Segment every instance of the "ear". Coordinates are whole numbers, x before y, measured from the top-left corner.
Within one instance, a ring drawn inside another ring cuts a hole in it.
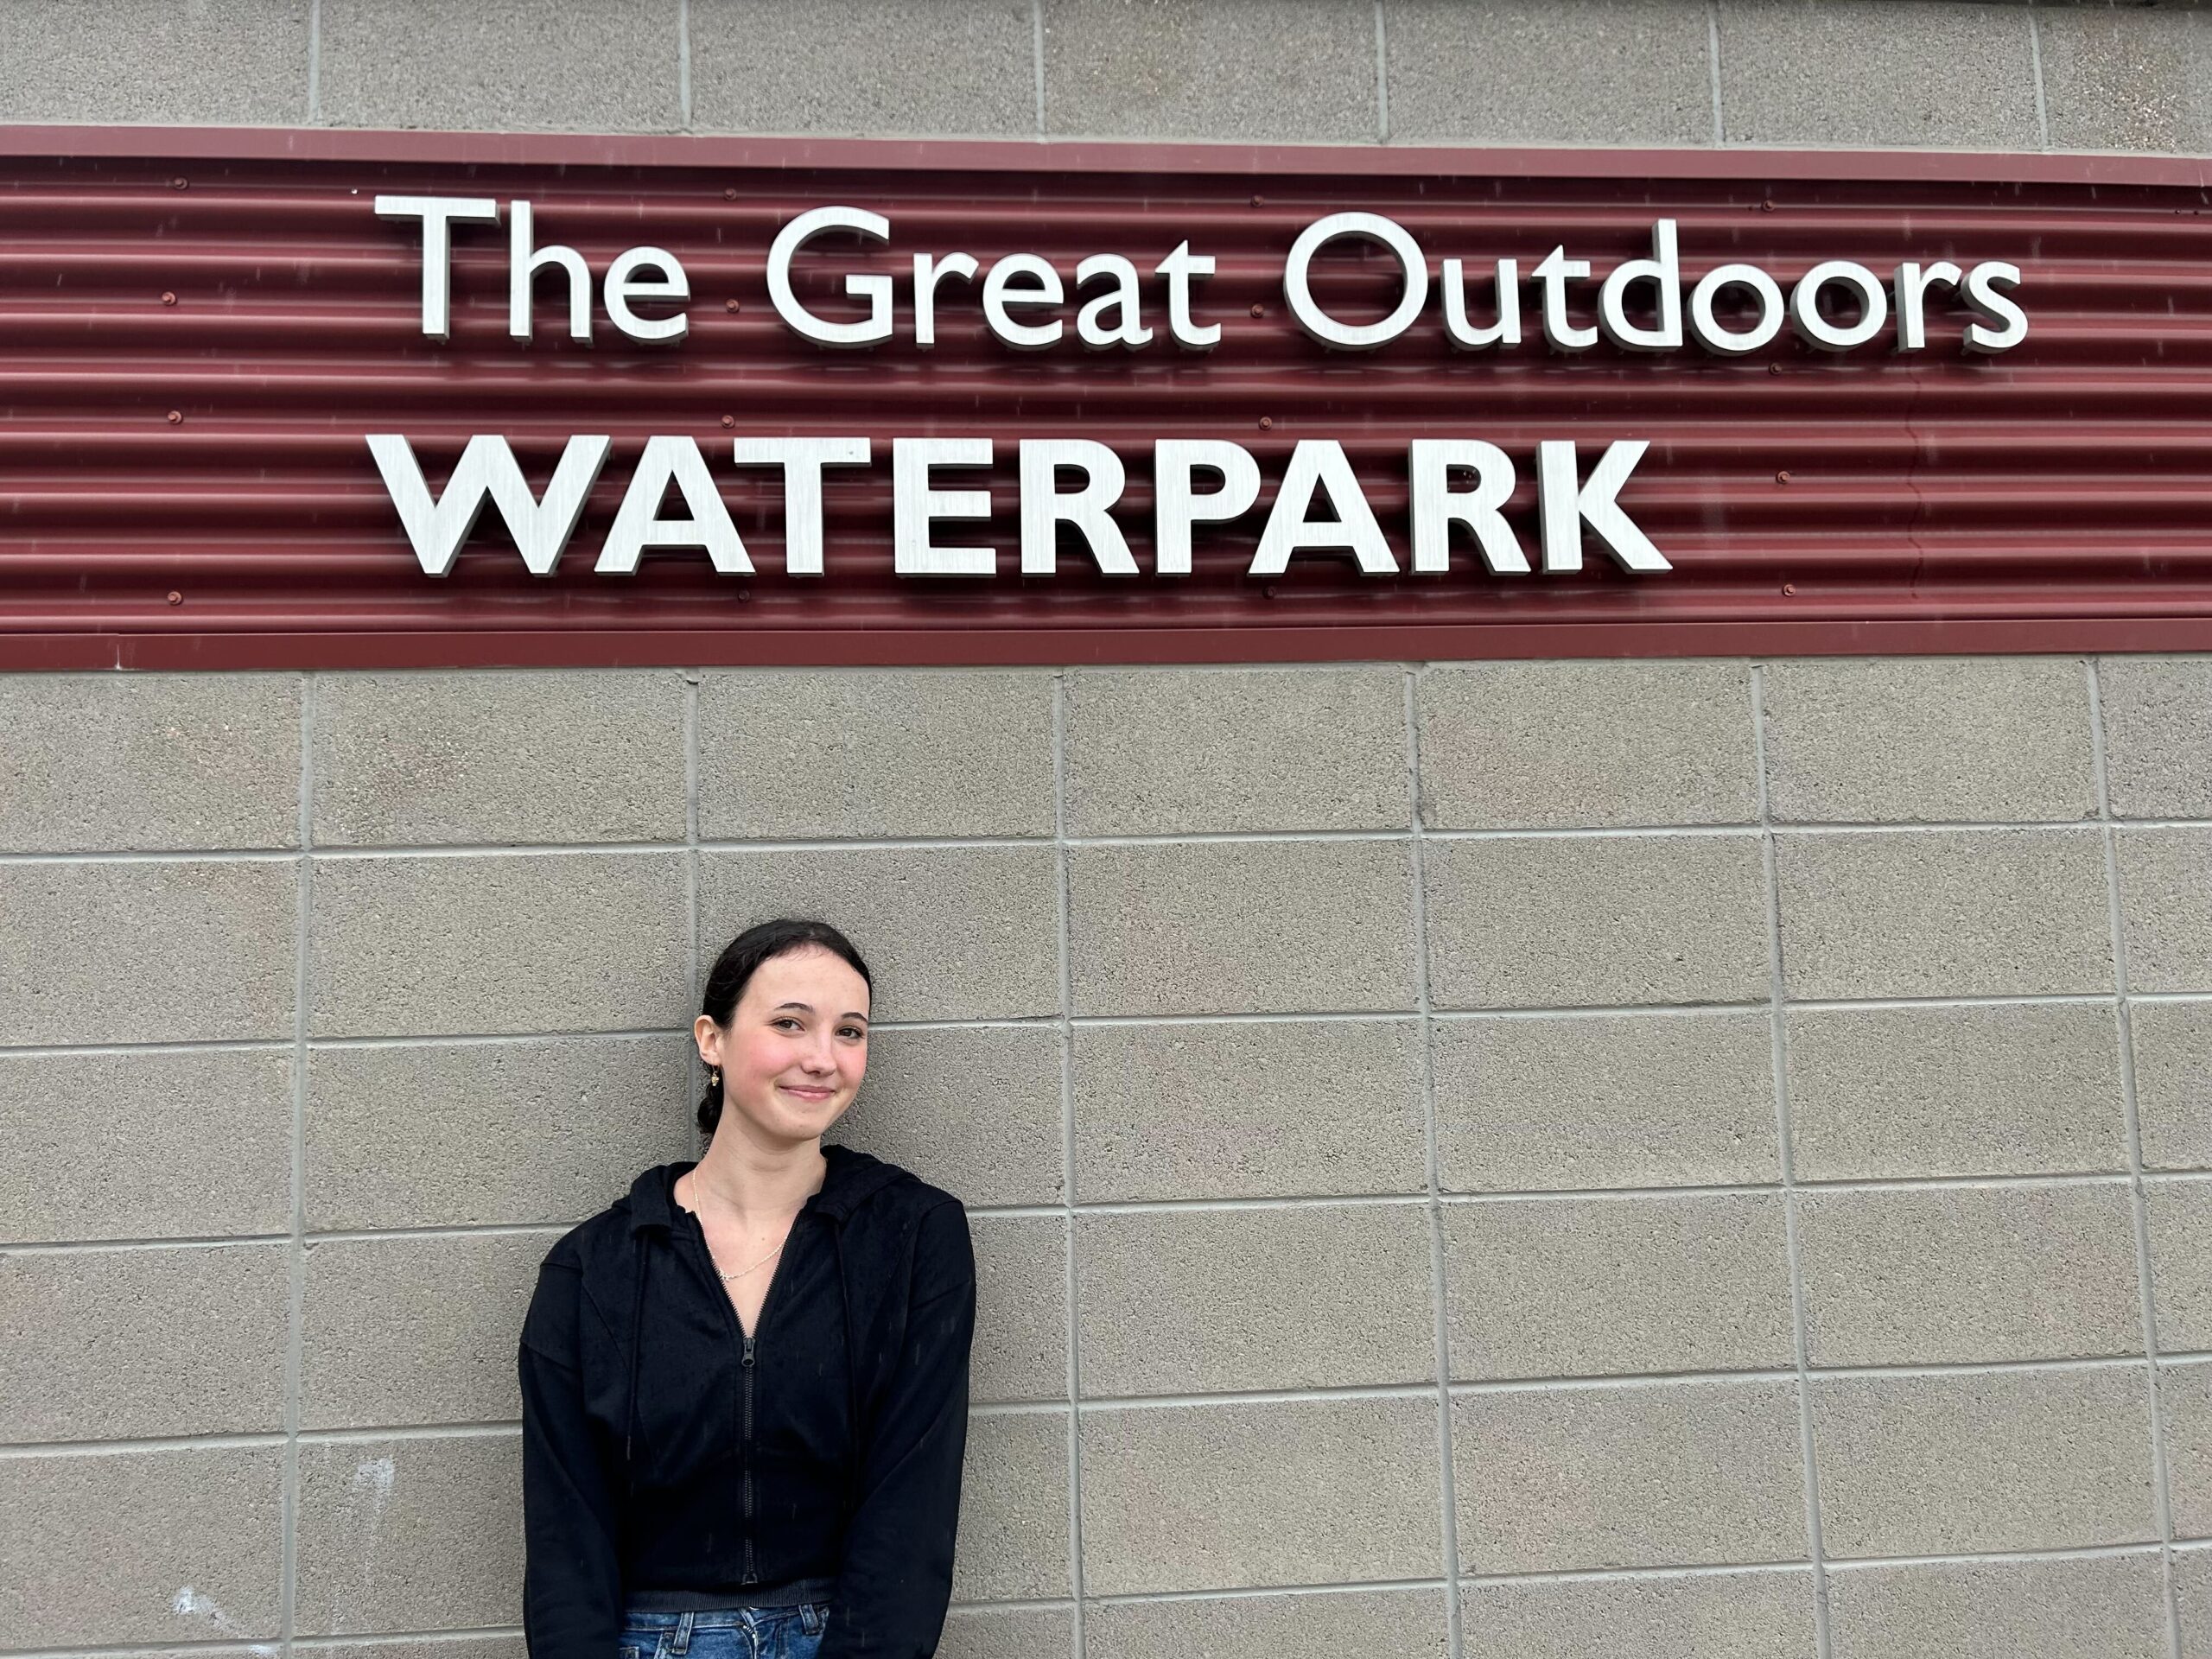
[[[712,1065],[721,1065],[725,1033],[709,1015],[702,1014],[695,1020],[693,1028],[696,1045],[702,1064]]]

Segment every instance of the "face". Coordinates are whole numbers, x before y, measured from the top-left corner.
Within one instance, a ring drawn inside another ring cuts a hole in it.
[[[702,1014],[694,1026],[702,1060],[721,1068],[724,1083],[723,1128],[736,1128],[764,1144],[785,1144],[817,1139],[850,1107],[866,1067],[869,995],[867,984],[849,965],[830,951],[809,948],[771,958],[756,969],[741,994],[726,1030]]]

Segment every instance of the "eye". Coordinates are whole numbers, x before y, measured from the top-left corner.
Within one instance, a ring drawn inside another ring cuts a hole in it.
[[[864,1041],[868,1034],[866,1028],[849,1026],[842,1027],[840,1034],[849,1040]]]
[[[779,1030],[796,1031],[803,1028],[802,1022],[793,1016],[785,1015],[775,1018],[770,1022],[772,1027]]]

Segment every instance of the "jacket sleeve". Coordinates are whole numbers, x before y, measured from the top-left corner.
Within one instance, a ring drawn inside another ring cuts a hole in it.
[[[622,1593],[614,1510],[584,1405],[580,1360],[580,1323],[597,1316],[583,1306],[581,1277],[575,1267],[550,1258],[543,1268],[524,1327],[518,1359],[522,1409],[525,1561],[523,1620],[530,1659],[614,1659],[621,1626]]]
[[[950,1599],[967,1427],[969,1353],[975,1323],[976,1278],[966,1215],[958,1203],[944,1203],[926,1213],[918,1226],[908,1317],[898,1364],[865,1449],[855,1514],[848,1528],[836,1596],[818,1659],[928,1659],[936,1650]]]

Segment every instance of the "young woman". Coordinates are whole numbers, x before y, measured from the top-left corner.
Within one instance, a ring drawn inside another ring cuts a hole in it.
[[[533,1659],[921,1659],[934,1653],[949,1598],[965,1430],[976,1282],[966,1218],[959,1202],[901,1169],[820,1140],[851,1103],[865,1073],[870,983],[865,963],[844,936],[822,922],[781,920],[751,928],[724,950],[709,978],[694,1035],[710,1079],[698,1119],[712,1141],[702,1160],[646,1170],[615,1205],[561,1239],[544,1262],[521,1338],[528,1648]]]

